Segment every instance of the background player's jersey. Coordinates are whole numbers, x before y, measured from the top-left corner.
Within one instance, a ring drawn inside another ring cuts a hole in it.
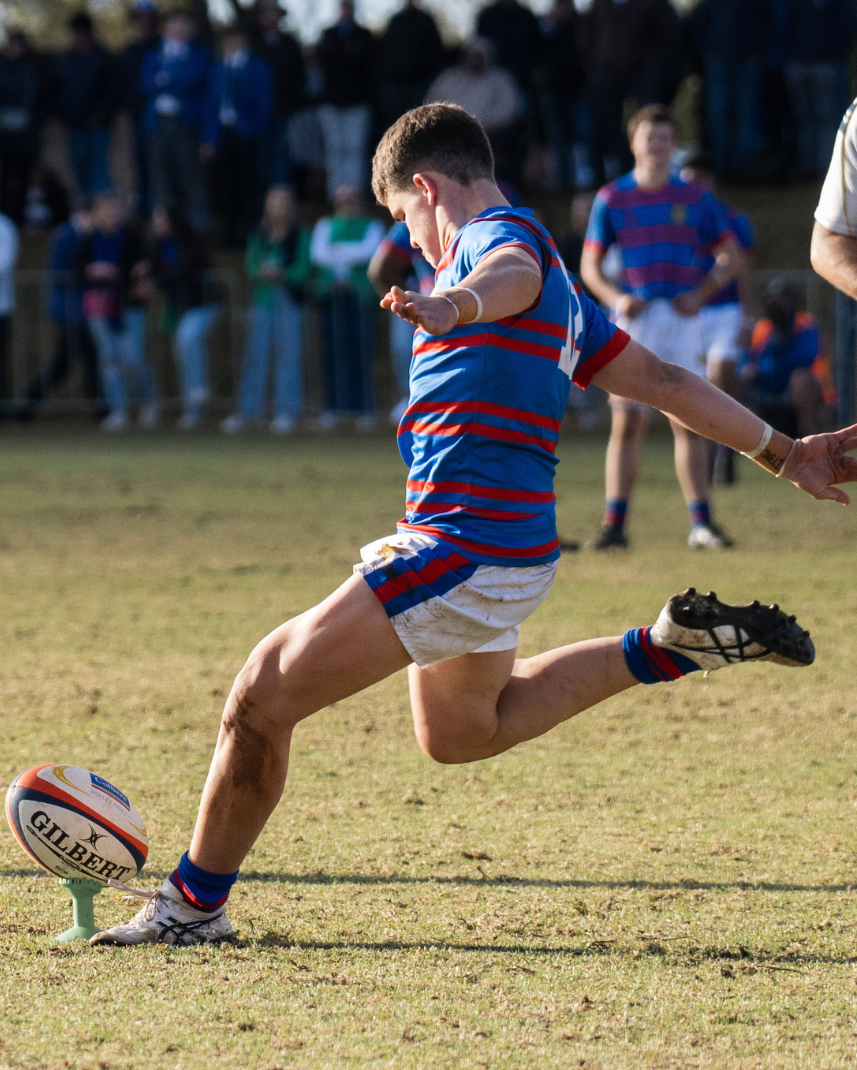
[[[749,217],[728,205],[719,202],[725,210],[728,225],[738,245],[745,257],[750,258],[754,251],[754,233],[752,224]],[[740,300],[737,282],[733,280],[714,295],[707,303],[706,307],[715,307],[732,304],[739,304]],[[700,266],[705,276],[709,274],[715,263],[715,257],[709,253],[700,259]]]
[[[666,185],[656,190],[640,188],[630,172],[601,189],[594,200],[585,245],[605,252],[614,242],[621,248],[623,263],[621,288],[645,300],[668,299],[695,288],[704,276],[699,260],[731,235],[724,207],[708,192],[699,185],[672,176]]]
[[[554,560],[559,554],[554,511],[553,479],[560,426],[572,381],[582,388],[627,344],[628,336],[611,324],[566,273],[550,235],[534,219],[531,210],[500,207],[487,210],[461,228],[437,267],[437,288],[448,289],[464,279],[487,254],[509,247],[524,248],[540,266],[544,285],[536,305],[520,314],[494,322],[458,326],[442,337],[416,331],[410,381],[410,402],[399,427],[399,449],[409,468],[406,515],[399,529],[420,531],[455,545],[474,562],[511,566],[530,566]]]
[[[391,253],[402,263],[403,267],[409,271],[409,275],[415,276],[421,293],[430,294],[435,285],[435,274],[434,270],[419,250],[412,246],[409,231],[405,222],[395,222],[387,233],[381,244],[382,248]]]

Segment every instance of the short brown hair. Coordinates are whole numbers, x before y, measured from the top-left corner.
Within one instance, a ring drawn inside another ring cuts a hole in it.
[[[480,122],[459,106],[442,103],[421,106],[404,114],[386,131],[374,155],[372,167],[372,188],[379,203],[383,205],[392,190],[411,190],[413,175],[422,171],[436,171],[466,187],[478,179],[494,179],[494,159],[489,140]]]
[[[627,131],[629,141],[633,139],[639,127],[645,122],[669,125],[674,131],[675,125],[672,114],[669,108],[661,104],[650,104],[639,109],[633,114],[628,122]]]

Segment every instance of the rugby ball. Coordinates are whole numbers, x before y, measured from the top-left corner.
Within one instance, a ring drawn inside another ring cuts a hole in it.
[[[61,878],[94,880],[105,883],[112,878],[122,881],[132,878],[144,867],[148,850],[148,839],[142,819],[136,809],[121,791],[99,775],[78,767],[59,764],[44,764],[32,768],[16,777],[6,792],[5,805],[7,820],[19,844],[31,858],[50,873]]]

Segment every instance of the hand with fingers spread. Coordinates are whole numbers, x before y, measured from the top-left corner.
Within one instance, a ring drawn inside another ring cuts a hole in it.
[[[380,302],[382,307],[391,311],[399,317],[412,323],[433,335],[446,334],[456,326],[459,315],[457,307],[448,298],[423,295],[417,292],[404,290],[394,285]]]
[[[832,500],[848,506],[851,498],[836,485],[847,482],[857,482],[857,458],[846,456],[852,450],[857,449],[857,424],[833,433],[816,435],[796,440],[791,450],[780,475],[818,500]]]

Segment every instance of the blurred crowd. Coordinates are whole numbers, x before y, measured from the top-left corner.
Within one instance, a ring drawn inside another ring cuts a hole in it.
[[[163,10],[149,0],[133,0],[129,10],[131,39],[118,54],[103,46],[91,16],[81,12],[68,20],[68,48],[54,56],[38,53],[22,32],[10,31],[0,58],[0,403],[26,418],[79,364],[95,413],[107,429],[155,425],[162,415],[158,386],[146,356],[153,296],[165,310],[160,327],[171,333],[183,404],[180,427],[197,427],[209,399],[208,338],[223,309],[210,270],[217,247],[243,252],[250,297],[248,334],[236,410],[221,426],[234,433],[268,414],[273,431],[288,432],[303,412],[301,355],[309,301],[320,332],[326,398],[317,427],[331,429],[346,412],[367,428],[374,422],[373,361],[377,346],[377,292],[393,282],[417,287],[432,274],[400,234],[388,234],[367,205],[371,154],[383,130],[412,106],[442,100],[458,103],[482,121],[496,153],[498,175],[509,188],[563,190],[576,197],[566,254],[572,269],[586,218],[581,195],[632,167],[623,121],[630,107],[672,102],[689,74],[698,74],[698,130],[716,176],[734,181],[772,181],[822,176],[850,90],[850,55],[855,33],[854,0],[703,0],[682,17],[668,0],[593,0],[585,12],[562,0],[541,18],[520,0],[495,0],[480,11],[472,40],[452,50],[445,45],[433,16],[415,0],[406,0],[378,35],[360,24],[352,0],[342,0],[338,20],[306,48],[284,26],[286,13],[276,0],[259,0],[215,39],[183,9]],[[18,234],[50,230],[48,313],[56,326],[57,348],[21,398],[12,399],[7,366]],[[406,394],[410,339],[406,325],[392,328],[391,347],[399,394]],[[67,164],[63,174],[45,164],[44,139],[61,131]],[[124,128],[131,183],[117,182],[115,142]]]
[[[68,48],[54,56],[37,53],[22,32],[9,32],[0,59],[0,209],[18,225],[62,212],[63,189],[38,161],[46,121],[62,123],[77,205],[111,188],[110,145],[119,113],[131,120],[136,211],[145,218],[156,204],[181,207],[198,231],[208,230],[216,217],[222,241],[235,244],[259,216],[263,192],[270,184],[291,183],[303,196],[331,198],[341,184],[368,192],[368,163],[379,134],[403,112],[425,101],[452,100],[480,118],[492,139],[501,176],[516,184],[569,189],[598,186],[631,166],[622,120],[630,104],[671,103],[689,73],[701,76],[697,105],[702,142],[722,178],[765,181],[822,175],[850,87],[849,61],[855,34],[855,0],[702,0],[683,18],[668,0],[594,0],[582,14],[571,0],[558,0],[542,18],[518,0],[495,0],[480,11],[473,40],[453,49],[445,47],[435,19],[414,0],[406,0],[379,35],[359,24],[352,0],[342,0],[338,20],[308,49],[282,27],[287,14],[276,0],[260,0],[216,39],[182,10],[160,11],[151,0],[131,0],[132,40],[117,54],[102,45],[91,16],[81,12],[68,21]]]

